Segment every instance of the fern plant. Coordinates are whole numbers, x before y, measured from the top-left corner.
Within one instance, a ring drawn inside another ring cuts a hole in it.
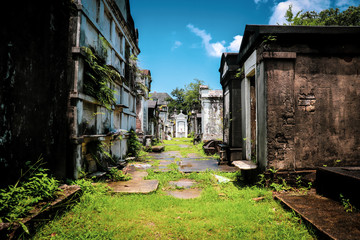
[[[86,47],[82,47],[82,48],[86,54],[85,63],[84,93],[85,93],[93,97],[109,110],[111,110],[111,106],[115,104],[116,100],[115,96],[116,92],[111,88],[116,80],[121,82],[122,78],[119,72],[115,68],[110,65],[106,65],[106,63],[104,59],[94,53],[95,52],[93,48]]]
[[[32,163],[27,162],[28,169],[24,172],[16,183],[5,189],[0,189],[0,222],[15,222],[26,215],[33,207],[33,205],[40,201],[53,198],[58,189],[59,183],[56,179],[48,175],[48,170],[41,167],[44,163],[42,158],[39,158],[35,164],[29,165]]]

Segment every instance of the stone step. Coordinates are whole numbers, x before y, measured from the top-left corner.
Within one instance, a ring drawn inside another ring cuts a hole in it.
[[[246,170],[257,169],[257,164],[253,163],[253,162],[246,160],[240,160],[238,161],[233,161],[232,163],[233,165],[241,170]]]
[[[360,233],[359,223],[360,223],[360,212],[346,212],[343,205],[333,200],[319,195],[315,193],[315,189],[306,194],[288,193],[278,193],[274,194],[274,198],[279,200],[288,207],[297,213],[306,221],[315,227],[318,231],[320,239],[326,238],[335,239],[359,239]]]
[[[316,185],[317,193],[335,200],[341,201],[340,193],[345,199],[350,199],[350,203],[354,204],[358,208],[360,208],[360,167],[322,167],[317,170],[316,177]]]

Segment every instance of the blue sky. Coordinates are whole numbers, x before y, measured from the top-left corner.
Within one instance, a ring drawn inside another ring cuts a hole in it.
[[[141,52],[139,56],[139,66],[143,69],[149,69],[153,77],[152,91],[169,93],[178,86],[182,88],[196,78],[202,80],[213,89],[221,89],[218,71],[222,52],[238,52],[244,30],[246,24],[276,24],[285,22],[284,15],[291,3],[295,12],[302,10],[306,11],[311,10],[319,11],[332,7],[344,9],[351,5],[360,5],[360,0],[290,0],[286,1],[268,0],[147,0],[130,0],[131,12],[135,22],[135,26],[139,31],[139,45]]]

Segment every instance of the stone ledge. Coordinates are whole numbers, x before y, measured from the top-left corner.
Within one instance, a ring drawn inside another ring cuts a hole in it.
[[[233,165],[241,170],[246,170],[257,169],[257,165],[254,163],[250,161],[246,160],[240,160],[238,161],[233,161],[232,163]]]
[[[342,204],[317,194],[313,190],[304,195],[293,193],[275,193],[274,198],[279,200],[287,207],[294,210],[298,214],[306,221],[310,223],[317,230],[320,235],[320,239],[357,239],[360,235],[359,223],[360,221],[360,213],[356,212],[346,212]]]

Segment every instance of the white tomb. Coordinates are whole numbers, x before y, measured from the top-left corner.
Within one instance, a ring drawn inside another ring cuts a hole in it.
[[[175,114],[176,128],[176,138],[186,138],[188,134],[188,130],[187,123],[188,116],[182,113],[182,110],[180,110],[180,114],[176,115]]]

